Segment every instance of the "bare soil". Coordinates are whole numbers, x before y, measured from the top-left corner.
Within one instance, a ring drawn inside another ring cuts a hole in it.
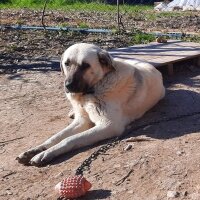
[[[126,30],[133,30],[137,29],[148,32],[153,31],[159,31],[166,32],[170,31],[189,32],[200,32],[200,12],[196,11],[189,11],[185,12],[177,11],[176,14],[161,13],[153,11],[148,10],[140,11],[136,11],[131,13],[126,11],[121,8],[120,11],[121,21],[123,25]],[[82,12],[73,10],[64,10],[66,11],[58,10],[46,10],[45,15],[44,22],[46,26],[59,26],[80,27],[84,24],[87,28],[102,28],[117,29],[117,13],[115,9],[113,9],[109,12],[91,11],[83,10]],[[42,10],[35,10],[25,9],[21,10],[5,9],[1,11],[2,15],[1,20],[1,24],[9,24],[16,25],[14,24],[25,25],[42,25],[41,21],[42,15]]]
[[[125,37],[114,39],[110,36],[110,41],[106,36],[96,35],[78,35],[78,40],[74,34],[69,38],[63,36],[63,40],[57,40],[55,35],[36,32],[22,32],[3,30],[1,34],[1,48],[0,101],[0,127],[1,131],[0,138],[0,200],[51,200],[59,198],[52,188],[65,177],[72,175],[80,164],[102,145],[110,141],[105,141],[87,148],[63,155],[45,167],[39,168],[31,166],[24,166],[18,163],[15,159],[20,153],[40,143],[69,124],[71,120],[68,116],[70,105],[66,99],[63,88],[63,78],[60,72],[58,60],[53,61],[52,57],[57,57],[66,47],[74,42],[83,40],[94,42],[103,47],[117,47],[121,45],[125,45],[127,41]],[[175,70],[175,76],[169,77],[164,73],[164,82],[167,89],[166,97],[141,119],[131,124],[129,131],[124,137],[119,144],[112,148],[92,162],[89,171],[84,172],[84,176],[91,182],[93,187],[89,193],[80,199],[89,200],[95,199],[132,200],[165,200],[169,199],[188,200],[200,200],[200,164],[199,159],[200,153],[200,68],[189,63],[180,63]],[[170,190],[175,192],[174,197],[170,197]],[[131,149],[125,150],[129,144],[133,145]],[[146,139],[138,139],[149,137]]]

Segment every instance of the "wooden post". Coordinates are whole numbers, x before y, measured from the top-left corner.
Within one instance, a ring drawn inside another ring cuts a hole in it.
[[[171,63],[167,65],[168,73],[170,76],[173,76],[174,72],[173,68],[173,64]]]

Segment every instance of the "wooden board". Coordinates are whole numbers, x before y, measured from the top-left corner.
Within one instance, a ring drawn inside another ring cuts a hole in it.
[[[143,45],[136,45],[128,47],[115,49],[109,51],[110,54],[114,57],[118,57],[124,59],[135,59],[143,61],[150,63],[156,67],[167,65],[167,66],[172,65],[176,62],[184,60],[188,60],[188,59],[200,57],[200,44],[191,42],[187,42],[174,40],[172,40],[165,43],[161,43],[153,42],[149,44]]]

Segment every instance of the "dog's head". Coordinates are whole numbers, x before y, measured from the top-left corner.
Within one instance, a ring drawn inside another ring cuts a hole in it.
[[[80,43],[70,46],[63,54],[61,60],[61,69],[65,75],[66,79],[65,80],[65,86],[66,92],[77,93],[89,93],[92,89],[94,85],[102,79],[103,79],[106,74],[111,71],[114,70],[113,63],[112,59],[107,51],[103,50],[96,46],[91,44],[84,43]]]

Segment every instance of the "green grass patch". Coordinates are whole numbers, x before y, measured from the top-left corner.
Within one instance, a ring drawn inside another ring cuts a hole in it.
[[[139,32],[134,33],[133,37],[132,38],[132,43],[135,44],[145,44],[155,41],[156,37],[154,35],[141,32],[137,31]]]
[[[87,23],[83,22],[80,22],[77,24],[79,28],[89,28],[89,25]]]
[[[103,0],[89,1],[91,0],[49,0],[47,4],[47,9],[54,9],[69,10],[73,10],[84,11],[82,10],[89,11],[101,11],[105,12],[112,11],[116,12],[118,6],[114,5],[105,4]],[[44,4],[44,0],[0,0],[0,8],[25,8],[36,9],[40,9],[42,8]],[[120,5],[120,11],[127,12],[139,12],[147,10],[151,10],[153,8],[152,6],[140,5],[130,5],[122,4],[124,5]]]
[[[146,19],[148,20],[152,20],[167,19],[176,18],[186,16],[191,16],[193,13],[193,11],[184,11],[186,12],[181,11],[165,12],[156,12],[152,10],[152,11],[147,12],[143,13]]]

